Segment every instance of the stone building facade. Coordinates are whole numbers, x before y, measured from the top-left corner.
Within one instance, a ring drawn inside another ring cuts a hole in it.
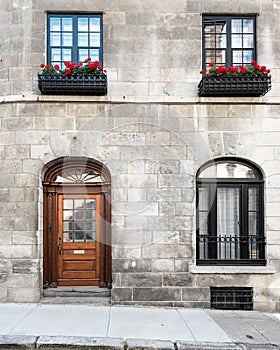
[[[211,287],[252,287],[254,309],[271,311],[280,309],[280,215],[279,209],[280,187],[280,93],[279,0],[240,1],[228,2],[217,0],[167,0],[143,2],[136,0],[97,1],[33,0],[14,0],[0,2],[1,51],[0,56],[0,253],[0,302],[37,302],[42,298],[46,269],[52,270],[56,244],[46,238],[49,227],[44,219],[49,208],[45,203],[46,174],[54,166],[63,165],[65,160],[104,164],[109,174],[109,185],[106,223],[109,234],[106,275],[103,287],[111,287],[111,303],[120,304],[201,307],[211,307]],[[263,233],[266,239],[264,264],[198,264],[196,232],[197,222],[198,170],[213,159],[227,159],[258,168],[263,175]],[[199,97],[197,91],[202,65],[202,22],[204,14],[211,15],[256,15],[256,29],[257,61],[271,68],[272,88],[264,97]],[[37,77],[40,63],[47,63],[47,17],[48,13],[101,14],[103,22],[103,65],[107,69],[108,92],[105,96],[42,95],[38,88]],[[45,264],[46,254],[52,255]]]

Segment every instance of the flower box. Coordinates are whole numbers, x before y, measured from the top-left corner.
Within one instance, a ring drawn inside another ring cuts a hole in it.
[[[203,97],[206,96],[246,96],[251,97],[262,96],[266,94],[271,88],[271,76],[229,76],[225,75],[223,76],[203,76],[198,86],[198,95]]]
[[[57,74],[38,74],[38,85],[40,90],[42,94],[65,95],[107,95],[107,76],[104,74],[99,74],[95,75],[91,74],[79,74],[75,75]]]

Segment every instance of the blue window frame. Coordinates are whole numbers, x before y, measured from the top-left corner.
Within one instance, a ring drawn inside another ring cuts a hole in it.
[[[203,15],[203,30],[202,34],[203,38],[202,45],[202,66],[205,69],[211,61],[219,65],[228,66],[244,65],[249,64],[252,60],[256,60],[256,19],[254,15],[248,16],[235,16],[213,15]]]
[[[102,51],[102,14],[48,14],[48,24],[47,47],[48,45],[47,58],[48,63],[53,65],[58,64],[60,67],[65,68],[63,62],[67,61],[76,63],[83,62],[86,58],[91,57],[93,61],[98,60],[102,66],[103,62]]]

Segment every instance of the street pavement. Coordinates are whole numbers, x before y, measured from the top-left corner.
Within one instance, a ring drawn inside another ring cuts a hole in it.
[[[0,304],[0,349],[97,349],[131,349],[135,350],[152,349],[161,349],[185,350],[192,349],[247,350],[273,350],[280,349],[280,314],[265,313],[253,311],[233,311],[177,308],[138,307],[124,306],[97,306],[90,304],[39,304]]]

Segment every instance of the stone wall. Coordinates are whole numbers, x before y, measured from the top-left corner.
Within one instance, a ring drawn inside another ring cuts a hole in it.
[[[42,291],[42,198],[41,177],[43,166],[50,161],[63,156],[80,156],[94,158],[106,164],[112,175],[113,303],[147,304],[173,306],[209,307],[209,286],[253,286],[255,309],[273,310],[279,309],[280,287],[279,278],[280,268],[279,239],[280,221],[278,208],[280,195],[279,166],[280,153],[279,92],[279,56],[280,47],[278,42],[280,2],[275,0],[237,1],[233,4],[218,1],[185,0],[140,2],[135,0],[93,1],[76,0],[74,4],[63,0],[16,0],[0,3],[0,28],[2,47],[0,58],[0,203],[0,301],[24,302],[39,301]],[[265,215],[268,267],[202,268],[195,266],[195,177],[198,167],[211,158],[232,155],[255,161],[265,172]],[[82,11],[104,12],[104,66],[108,71],[109,93],[103,97],[40,96],[37,84],[38,65],[45,60],[46,11]],[[221,13],[221,3],[224,13],[257,13],[258,61],[272,69],[272,89],[264,98],[198,98],[196,92],[201,64],[201,13]]]

